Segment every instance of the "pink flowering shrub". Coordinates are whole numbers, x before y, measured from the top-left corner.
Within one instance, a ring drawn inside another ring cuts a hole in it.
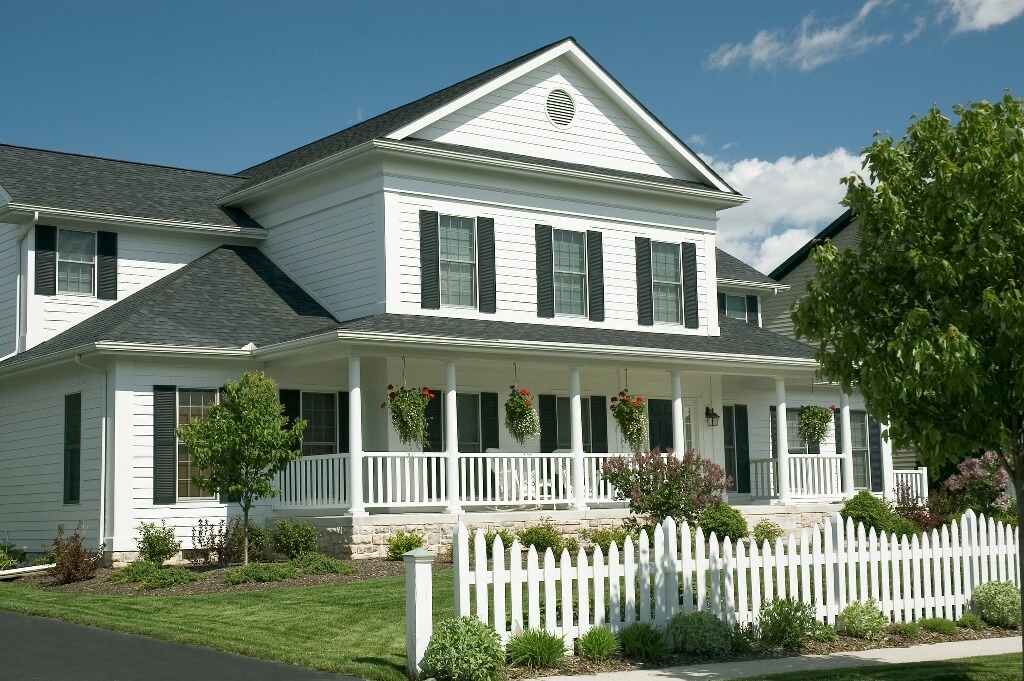
[[[687,521],[697,523],[705,509],[724,503],[723,494],[731,483],[722,466],[701,457],[691,448],[681,458],[669,450],[664,454],[657,448],[648,452],[637,452],[627,457],[614,457],[605,461],[603,475],[616,489],[617,499],[628,499],[631,512],[640,518],[636,524],[648,526],[656,524],[671,515],[677,522]]]
[[[950,477],[943,483],[943,487],[958,503],[960,513],[972,508],[976,513],[984,513],[988,516],[1003,518],[1011,508],[1012,498],[1005,490],[1010,477],[1002,466],[995,452],[988,451],[981,458],[968,458],[958,465],[959,472]]]

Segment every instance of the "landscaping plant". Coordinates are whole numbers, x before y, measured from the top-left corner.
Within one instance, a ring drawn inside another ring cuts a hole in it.
[[[387,551],[388,559],[397,561],[402,559],[403,554],[414,549],[422,547],[424,542],[424,538],[421,534],[399,530],[388,539],[388,547]]]
[[[802,441],[809,444],[822,442],[827,437],[833,426],[835,405],[830,408],[818,406],[801,406],[798,411],[798,422],[797,431]]]
[[[671,644],[665,633],[653,625],[647,622],[637,622],[623,628],[619,633],[619,640],[622,652],[626,657],[643,662],[658,662],[670,653],[672,648]]]
[[[608,550],[613,543],[617,545],[620,549],[624,544],[626,537],[631,535],[624,527],[613,527],[611,528],[600,528],[583,530],[581,533],[581,538],[590,545],[600,547],[603,553],[607,555]]]
[[[102,561],[105,545],[101,544],[98,550],[93,551],[84,547],[83,524],[80,520],[73,535],[65,537],[65,528],[63,524],[58,524],[57,535],[52,543],[53,559],[56,566],[51,569],[51,573],[59,583],[66,584],[93,578]]]
[[[971,607],[986,623],[1003,628],[1015,628],[1021,625],[1021,599],[1020,590],[1011,582],[989,582],[978,587],[974,590],[971,599]]]
[[[516,536],[524,547],[528,549],[530,546],[534,546],[539,554],[543,555],[549,547],[557,558],[563,549],[570,549],[570,554],[574,552],[572,544],[568,541],[550,518],[546,518],[536,525],[529,526],[516,530]]]
[[[271,563],[262,563],[254,562],[228,571],[225,575],[225,582],[232,585],[247,583],[276,582],[299,577],[299,570],[291,564]]]
[[[521,446],[525,446],[526,441],[537,437],[540,432],[539,414],[533,406],[533,394],[527,389],[523,388],[517,389],[515,385],[510,385],[511,391],[505,403],[505,424],[506,428],[515,441]]]
[[[629,388],[625,388],[611,398],[610,410],[624,440],[632,452],[639,452],[647,441],[649,427],[648,420],[645,410],[643,397],[629,394]]]
[[[814,628],[815,621],[813,605],[791,598],[773,600],[762,609],[757,622],[761,641],[768,645],[779,646],[788,650],[800,650]]]
[[[759,547],[763,546],[765,540],[773,547],[778,538],[782,537],[784,533],[783,529],[776,523],[764,517],[754,525],[753,532],[753,541]]]
[[[888,633],[906,638],[915,639],[919,638],[921,633],[921,625],[917,622],[901,622],[890,624],[887,628]]]
[[[939,528],[948,521],[950,514],[937,512],[931,505],[922,503],[906,483],[898,483],[895,488],[896,500],[893,510],[897,516],[904,519],[921,530],[928,531]]]
[[[289,564],[303,574],[310,575],[340,574],[345,575],[354,574],[357,570],[351,564],[320,553],[304,553],[290,560]]]
[[[948,619],[936,617],[937,618],[926,618],[919,621],[918,623],[921,629],[949,636],[956,634],[956,623]]]
[[[576,640],[576,651],[579,656],[592,661],[602,661],[608,659],[619,652],[621,647],[617,634],[602,626],[596,626]]]
[[[316,528],[306,522],[299,519],[283,518],[274,521],[269,530],[270,540],[275,550],[291,559],[307,553],[315,553],[319,547],[319,536]]]
[[[969,457],[957,465],[958,472],[947,479],[942,485],[944,489],[951,493],[951,497],[957,504],[956,509],[957,515],[969,509],[995,519],[1010,522],[1008,515],[1014,499],[1007,493],[1006,488],[1010,478],[998,456],[994,451],[987,451],[980,457]],[[1016,524],[1016,516],[1011,519]]]
[[[502,678],[505,658],[500,638],[492,627],[474,617],[462,617],[443,620],[435,626],[421,663],[424,678],[432,678],[438,681],[498,681]]]
[[[822,643],[830,643],[835,642],[838,638],[838,634],[834,628],[817,620],[815,620],[808,634],[809,639]]]
[[[870,599],[863,603],[853,603],[844,608],[838,617],[837,628],[840,632],[853,637],[869,640],[876,640],[880,638],[889,623],[888,618],[882,613],[874,599]]]
[[[148,560],[140,559],[128,564],[124,567],[113,571],[108,574],[107,580],[113,583],[135,583],[140,582],[148,576],[159,570],[160,566]]]
[[[715,534],[720,543],[728,536],[734,542],[746,539],[749,533],[747,522],[741,513],[736,509],[723,502],[719,504],[711,506],[702,513],[699,522],[705,533],[705,537],[709,537],[711,533]]]
[[[697,611],[689,613],[679,612],[668,623],[667,630],[672,639],[676,651],[692,656],[716,658],[728,654],[732,649],[732,628],[710,612]]]
[[[198,581],[201,579],[200,575],[186,568],[179,566],[167,566],[158,569],[140,580],[139,585],[141,589],[149,590],[161,588],[165,588]]]
[[[963,614],[957,624],[958,627],[969,629],[977,631],[985,628],[985,625],[982,619],[977,615],[969,612]]]
[[[430,400],[435,399],[436,395],[426,387],[414,388],[397,388],[392,384],[388,384],[388,400],[381,404],[381,408],[389,411],[392,424],[402,443],[407,446],[421,449],[427,445],[427,419],[425,413]]]
[[[173,527],[167,527],[165,520],[161,520],[161,525],[158,529],[155,523],[141,523],[138,530],[140,536],[136,539],[139,559],[150,562],[159,566],[176,555],[181,550],[181,545],[175,536],[175,531]]]
[[[539,629],[530,629],[511,637],[506,645],[506,658],[512,666],[534,669],[550,668],[556,665],[561,660],[565,653],[565,645],[564,638]]]

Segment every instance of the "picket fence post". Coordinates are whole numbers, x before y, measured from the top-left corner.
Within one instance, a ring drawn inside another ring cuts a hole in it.
[[[435,558],[435,554],[422,548],[417,548],[402,555],[406,568],[406,656],[408,677],[414,680],[419,678],[421,673],[420,665],[432,633],[432,566]]]

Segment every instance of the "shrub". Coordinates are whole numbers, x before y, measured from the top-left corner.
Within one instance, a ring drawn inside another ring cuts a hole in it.
[[[901,622],[888,625],[887,631],[891,634],[911,639],[920,638],[921,626],[918,622]]]
[[[620,645],[618,637],[615,633],[598,625],[576,640],[577,654],[583,658],[595,661],[606,660],[620,651]]]
[[[780,646],[788,650],[799,650],[812,630],[815,621],[813,605],[790,598],[773,600],[762,610],[758,618],[758,624],[761,640],[768,645]]]
[[[676,651],[694,656],[707,657],[720,657],[730,652],[732,645],[732,631],[730,626],[711,613],[698,611],[690,613],[680,612],[671,619],[667,628],[675,647]]]
[[[154,571],[140,581],[140,588],[149,590],[168,587],[198,581],[202,578],[198,574],[186,568],[178,566],[167,566]]]
[[[285,555],[291,560],[303,554],[315,553],[319,547],[319,538],[316,528],[301,520],[284,518],[276,520],[272,525],[269,532],[271,541],[276,551]]]
[[[7,551],[5,547],[0,546],[0,570],[7,570],[13,568],[17,565],[17,560],[11,555]]]
[[[537,553],[543,555],[548,548],[552,549],[553,554],[557,558],[564,548],[572,554],[578,549],[578,543],[573,539],[565,537],[549,518],[542,520],[539,524],[522,528],[516,532],[516,536],[524,547],[536,546]]]
[[[1021,624],[1021,597],[1019,589],[1011,582],[990,582],[980,586],[974,590],[971,600],[971,607],[986,623],[1003,628],[1015,628]]]
[[[862,523],[867,530],[873,527],[878,532],[892,532],[894,528],[895,515],[890,507],[882,500],[874,496],[868,490],[862,490],[845,502],[840,512],[843,519],[852,519],[855,525]]]
[[[957,623],[958,627],[974,630],[980,630],[985,628],[984,622],[978,615],[971,613],[964,613]]]
[[[305,553],[291,560],[289,564],[303,574],[312,575],[339,574],[346,575],[353,574],[357,571],[351,564],[319,553]]]
[[[506,528],[500,528],[485,531],[484,536],[486,551],[486,556],[490,557],[495,538],[501,537],[503,547],[507,551],[517,536],[514,531]],[[468,543],[470,560],[471,564],[475,559],[475,541],[476,529],[470,530]]]
[[[130,563],[123,568],[113,571],[107,576],[107,580],[114,583],[135,583],[140,582],[161,568],[154,563],[149,561],[140,559]]]
[[[423,546],[424,538],[421,534],[399,530],[388,539],[388,560],[401,560],[404,553]]]
[[[79,521],[75,531],[70,537],[64,537],[65,529],[63,524],[58,525],[57,535],[52,544],[55,565],[52,569],[52,573],[59,583],[66,584],[85,580],[94,577],[97,570],[102,562],[105,545],[101,544],[98,550],[94,551],[87,549],[83,546],[84,538],[82,534],[83,523]]]
[[[723,468],[709,459],[700,457],[691,448],[680,458],[670,450],[664,457],[658,448],[648,452],[637,452],[629,457],[610,457],[604,464],[603,472],[605,479],[615,487],[617,499],[628,499],[631,512],[641,518],[641,524],[655,525],[671,515],[677,522],[697,523],[704,509],[723,502],[725,491],[731,483]]]
[[[730,648],[734,653],[743,654],[748,654],[754,652],[758,639],[757,633],[753,624],[742,625],[738,623],[732,627],[730,634]]]
[[[832,627],[819,621],[815,620],[809,633],[808,637],[816,642],[827,643],[835,642],[838,638],[836,630]]]
[[[665,657],[671,650],[671,644],[663,632],[648,622],[638,622],[625,627],[619,634],[619,639],[622,652],[625,656],[639,661],[656,662]]]
[[[289,564],[273,563],[251,563],[246,566],[232,569],[225,574],[225,583],[232,585],[247,583],[257,583],[282,581],[288,579],[293,579],[299,576],[299,571],[293,566]]]
[[[217,527],[202,518],[192,530],[193,556],[189,559],[193,564],[218,565],[223,567],[243,560],[244,538],[242,531],[242,519],[237,517],[228,522],[221,520]],[[262,526],[250,521],[249,526],[249,553],[251,557],[262,555],[269,544],[269,532]]]
[[[721,543],[727,536],[734,542],[747,538],[749,532],[746,520],[739,511],[725,503],[720,503],[706,509],[701,516],[699,523],[704,530],[706,538],[713,532]]]
[[[138,530],[140,536],[136,539],[139,557],[141,560],[161,565],[167,560],[177,555],[181,548],[180,542],[176,540],[174,528],[166,526],[166,521],[162,520],[159,529],[155,523],[141,523]]]
[[[600,547],[605,556],[613,543],[617,545],[620,549],[624,544],[626,537],[631,535],[625,527],[617,527],[615,528],[600,528],[589,530],[582,530],[581,535],[582,539],[590,545]]]
[[[776,523],[767,519],[762,519],[753,527],[753,540],[758,547],[762,547],[765,541],[773,546],[778,538],[782,537],[784,533],[783,529]]]
[[[473,617],[448,618],[435,626],[421,664],[425,678],[431,677],[439,681],[496,681],[501,678],[504,664],[504,656],[499,636],[493,628]]]
[[[999,517],[1011,508],[1012,498],[1005,490],[1010,477],[1003,468],[996,453],[989,450],[980,457],[966,459],[957,466],[958,472],[947,479],[943,484],[943,488],[951,493],[956,506],[957,513],[962,513],[968,509],[994,517]]]
[[[565,651],[564,638],[547,632],[543,630],[531,629],[510,638],[506,646],[506,656],[509,663],[514,666],[536,669],[554,667],[564,655]]]
[[[941,527],[947,520],[947,515],[933,511],[929,505],[923,504],[906,483],[901,483],[896,486],[896,502],[893,510],[897,516],[910,522],[922,530],[927,531]]]
[[[943,618],[926,618],[919,621],[921,629],[949,636],[956,634],[956,625],[953,621]]]
[[[874,599],[870,599],[863,603],[853,603],[849,605],[840,613],[837,624],[837,628],[840,632],[853,637],[869,640],[876,640],[880,638],[889,622],[885,616],[878,607]]]
[[[893,536],[902,539],[903,536],[907,536],[908,540],[914,536],[921,534],[921,529],[913,522],[905,518],[898,516],[894,516],[890,531]]]

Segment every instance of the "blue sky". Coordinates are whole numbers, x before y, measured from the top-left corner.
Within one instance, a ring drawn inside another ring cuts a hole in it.
[[[0,101],[0,142],[223,172],[237,171],[571,34],[674,132],[695,147],[752,202],[721,214],[722,245],[766,271],[841,212],[838,178],[858,166],[857,155],[878,129],[901,135],[913,113],[924,113],[933,102],[948,111],[953,103],[1000,97],[1005,89],[1024,96],[1024,0],[855,0],[851,2],[761,1],[681,2],[605,1],[433,2],[65,2],[0,0],[0,16],[7,36]]]

